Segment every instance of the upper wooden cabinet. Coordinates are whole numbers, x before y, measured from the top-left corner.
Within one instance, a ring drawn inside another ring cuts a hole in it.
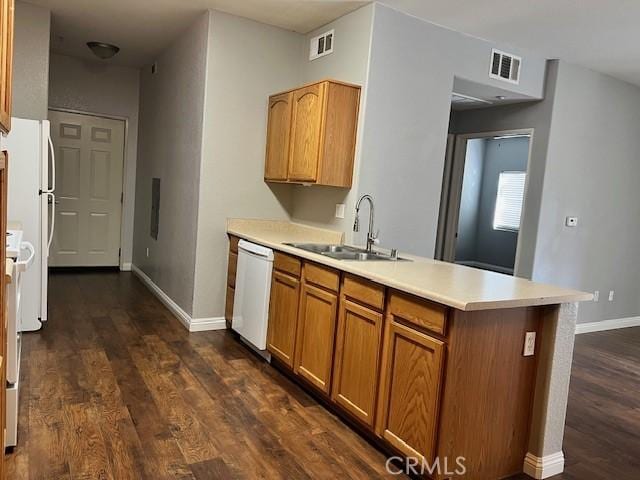
[[[5,133],[9,133],[11,122],[12,82],[13,46],[14,24],[14,0],[0,0],[0,130]]]
[[[360,91],[360,87],[331,80],[327,80],[286,92],[271,96],[269,102],[265,171],[265,181],[304,183],[350,188],[352,181]]]

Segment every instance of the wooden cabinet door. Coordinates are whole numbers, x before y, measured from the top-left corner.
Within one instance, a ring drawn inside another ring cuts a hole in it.
[[[292,126],[291,131],[289,169],[288,176],[291,181],[313,182],[317,181],[319,159],[321,144],[321,133],[324,105],[324,94],[326,86],[323,82],[299,89],[293,92]]]
[[[432,462],[434,458],[440,392],[441,388],[444,351],[443,342],[394,321],[393,316],[388,316],[385,332],[383,359],[383,368],[381,378],[381,388],[376,432],[406,456]]]
[[[372,428],[378,387],[382,334],[383,314],[357,304],[343,297],[341,300],[336,340],[336,351],[334,359],[334,375],[332,393],[333,400],[367,425]]]
[[[14,0],[0,0],[0,129],[6,133],[10,130],[11,116],[12,88],[12,71],[13,49],[14,23]]]
[[[298,311],[300,296],[300,280],[278,271],[274,271],[272,277],[267,342],[267,349],[272,355],[293,369],[296,333],[298,321]]]
[[[266,180],[286,181],[287,179],[289,164],[289,158],[292,105],[293,92],[289,92],[282,94],[273,96],[269,98],[265,170],[264,176]]]
[[[295,373],[304,378],[321,391],[328,395],[330,391],[331,374],[333,361],[334,343],[337,315],[337,294],[329,292],[310,284],[303,283],[300,304],[297,338],[296,342]]]

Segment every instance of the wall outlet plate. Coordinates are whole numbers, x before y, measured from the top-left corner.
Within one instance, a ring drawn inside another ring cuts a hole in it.
[[[336,204],[335,214],[335,218],[344,219],[345,217],[345,204]]]
[[[599,291],[594,291],[593,298],[594,296],[593,300],[594,302],[598,302],[599,300]]]
[[[523,356],[534,356],[535,350],[536,332],[526,332],[524,346]]]
[[[609,294],[608,299],[610,302],[613,301],[614,297],[614,292],[615,294],[614,290],[610,290]]]

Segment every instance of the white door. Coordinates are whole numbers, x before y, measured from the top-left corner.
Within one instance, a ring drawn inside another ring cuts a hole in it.
[[[56,192],[55,227],[49,262],[50,266],[119,266],[122,202],[122,185],[125,125],[123,121],[81,114],[70,113],[50,110],[51,135],[56,155]]]

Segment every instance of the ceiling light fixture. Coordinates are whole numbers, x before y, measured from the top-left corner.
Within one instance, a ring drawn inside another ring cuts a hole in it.
[[[120,48],[114,45],[106,43],[92,41],[86,43],[91,52],[99,58],[104,60],[109,59],[116,55],[119,52]]]

